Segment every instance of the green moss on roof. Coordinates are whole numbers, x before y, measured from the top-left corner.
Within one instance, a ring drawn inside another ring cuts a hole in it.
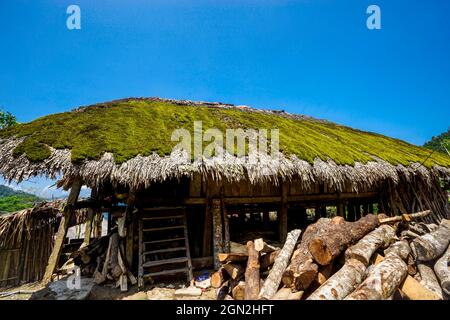
[[[374,155],[391,163],[407,165],[416,162],[423,163],[427,166],[438,164],[446,167],[450,167],[450,156],[434,153],[429,158],[430,151],[399,140],[376,134],[357,130],[332,123],[310,119],[293,118],[280,114],[243,110],[236,108],[214,108],[206,106],[186,106],[158,100],[129,99],[88,107],[73,111],[43,117],[29,123],[22,124],[0,131],[0,137],[25,137],[25,141],[14,150],[15,155],[25,154],[31,161],[41,161],[51,155],[48,146],[58,149],[71,149],[72,161],[76,162],[85,159],[98,159],[106,152],[113,152],[116,163],[121,163],[138,155],[149,155],[155,152],[161,155],[169,155],[176,142],[171,142],[172,130],[183,127],[193,133],[193,121],[203,121],[203,130],[214,127],[224,132],[228,128],[280,129],[280,149],[286,154],[295,154],[301,159],[312,162],[317,156],[324,160],[331,157],[336,163],[353,165],[356,161],[364,163],[372,159],[370,155]]]

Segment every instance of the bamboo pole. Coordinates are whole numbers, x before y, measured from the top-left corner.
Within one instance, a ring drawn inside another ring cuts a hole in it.
[[[66,206],[64,209],[60,224],[57,232],[53,249],[48,261],[46,269],[42,283],[45,285],[51,281],[53,273],[55,270],[58,264],[65,238],[69,225],[70,219],[74,211],[74,206],[78,198],[82,185],[81,180],[77,179],[73,182],[67,202]]]

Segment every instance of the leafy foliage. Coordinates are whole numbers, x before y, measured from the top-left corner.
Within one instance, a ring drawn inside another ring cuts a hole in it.
[[[432,150],[447,154],[447,151],[450,152],[450,126],[447,131],[448,132],[444,132],[438,136],[434,137],[429,141],[424,144],[424,147],[428,148]]]
[[[0,185],[0,214],[3,212],[12,212],[20,210],[31,207],[36,203],[42,200],[42,199],[32,194],[27,193],[22,191],[17,191],[10,188],[6,186]]]
[[[16,117],[12,114],[10,112],[4,111],[0,109],[0,129],[3,129],[16,125],[17,123]]]

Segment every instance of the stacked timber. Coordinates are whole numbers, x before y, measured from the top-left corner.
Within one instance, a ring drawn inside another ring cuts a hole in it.
[[[429,211],[394,217],[387,217],[383,215],[367,215],[355,222],[346,222],[340,216],[332,219],[321,218],[316,223],[309,225],[303,233],[299,230],[290,231],[281,249],[269,248],[261,238],[241,246],[239,252],[218,255],[218,259],[222,264],[218,271],[212,276],[212,285],[218,288],[218,299],[253,299],[368,300],[407,299],[412,300],[435,300],[448,299],[450,291],[450,221],[444,219],[439,225],[422,223],[418,221],[431,213]]]
[[[82,245],[80,249],[72,253],[66,265],[77,265],[81,270],[81,274],[85,276],[93,277],[96,284],[103,284],[108,282],[112,282],[123,291],[128,291],[128,282],[134,285],[138,282],[133,274],[129,271],[126,262],[123,240],[119,235],[118,229],[114,229],[111,233],[94,241],[87,245]]]

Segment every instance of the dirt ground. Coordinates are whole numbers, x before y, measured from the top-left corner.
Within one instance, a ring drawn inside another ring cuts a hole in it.
[[[112,284],[100,285],[94,285],[87,299],[88,300],[215,300],[215,288],[202,289],[202,294],[199,296],[176,296],[174,291],[185,287],[185,283],[181,282],[172,282],[170,283],[161,283],[145,287],[143,291],[138,291],[137,286],[133,286],[126,292],[122,292]],[[54,296],[48,294],[48,290],[38,282],[26,284],[21,286],[0,290],[0,300],[32,300],[36,299],[55,300]]]

